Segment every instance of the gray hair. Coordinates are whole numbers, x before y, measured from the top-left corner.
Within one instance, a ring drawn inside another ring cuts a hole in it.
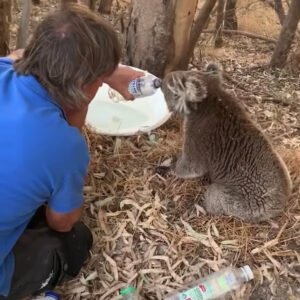
[[[78,109],[87,102],[87,97],[83,91],[83,86],[92,83],[98,78],[103,75],[105,76],[109,75],[117,68],[121,55],[120,45],[116,34],[112,27],[106,23],[97,15],[84,6],[76,4],[71,4],[64,7],[48,16],[39,24],[34,33],[31,40],[25,50],[22,58],[16,61],[14,65],[16,72],[23,75],[34,75],[48,91],[55,100],[64,107],[71,109]]]

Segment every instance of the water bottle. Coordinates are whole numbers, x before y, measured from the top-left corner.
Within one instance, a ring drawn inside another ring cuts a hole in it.
[[[121,300],[138,300],[138,298],[139,300],[137,291],[134,287],[130,286],[126,288],[121,290],[120,293],[122,296]]]
[[[161,80],[153,75],[149,74],[146,75],[132,80],[129,84],[128,89],[129,93],[133,95],[135,98],[149,96],[155,93],[158,88],[160,88],[161,84]]]
[[[165,300],[208,300],[218,299],[223,296],[227,295],[231,291],[239,288],[243,284],[253,279],[254,277],[253,273],[249,266],[247,265],[240,268],[229,267],[214,273],[199,280],[194,283],[187,286],[169,294],[165,298]]]

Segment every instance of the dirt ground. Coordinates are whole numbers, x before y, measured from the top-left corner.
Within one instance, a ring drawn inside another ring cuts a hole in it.
[[[143,299],[163,299],[164,294],[200,277],[229,265],[240,266],[248,263],[255,272],[255,279],[233,295],[231,299],[272,300],[300,300],[300,167],[300,92],[299,73],[291,73],[290,68],[280,71],[270,71],[265,68],[274,49],[274,43],[242,36],[225,36],[224,47],[216,50],[212,46],[211,34],[203,34],[199,40],[190,68],[200,68],[210,60],[218,61],[229,76],[225,78],[225,86],[236,94],[247,110],[279,150],[288,165],[294,184],[293,193],[286,212],[271,223],[250,225],[233,218],[208,216],[201,205],[202,196],[206,188],[205,183],[196,180],[184,181],[171,177],[163,178],[154,173],[155,167],[179,151],[181,143],[181,122],[174,117],[150,134],[124,138],[116,138],[97,135],[87,128],[85,134],[91,155],[91,165],[85,189],[85,212],[83,218],[92,229],[95,241],[90,260],[77,278],[59,289],[63,299],[120,299],[118,291],[129,284],[137,286]],[[240,29],[276,39],[279,33],[280,25],[274,12],[268,7],[255,0],[244,0],[239,2],[238,15]],[[41,6],[33,9],[32,27],[49,11],[57,5],[56,0],[42,1]],[[123,10],[126,18],[126,6],[122,1],[120,6],[115,5],[113,14],[107,18],[115,27],[122,39],[122,30],[119,17]],[[12,24],[12,46],[17,26]]]

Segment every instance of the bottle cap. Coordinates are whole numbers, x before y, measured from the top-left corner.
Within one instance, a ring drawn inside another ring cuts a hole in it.
[[[120,292],[121,295],[128,295],[133,293],[137,290],[132,286],[129,286],[129,287],[122,289]]]
[[[243,272],[247,281],[249,281],[253,279],[254,277],[254,275],[250,267],[248,266],[250,265],[246,265],[242,267],[241,268],[241,269]]]
[[[161,86],[161,81],[162,83],[161,79],[157,78],[156,77],[153,81],[153,86],[156,88],[160,88]]]

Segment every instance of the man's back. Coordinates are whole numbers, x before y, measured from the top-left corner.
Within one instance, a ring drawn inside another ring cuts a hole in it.
[[[82,188],[88,163],[88,154],[86,145],[78,129],[69,126],[64,118],[63,111],[51,98],[47,92],[33,76],[18,76],[14,70],[10,59],[1,57],[0,62],[0,208],[0,294],[6,294],[9,288],[14,265],[14,258],[11,251],[38,207],[47,202],[54,211],[62,213],[68,212],[82,205]]]

